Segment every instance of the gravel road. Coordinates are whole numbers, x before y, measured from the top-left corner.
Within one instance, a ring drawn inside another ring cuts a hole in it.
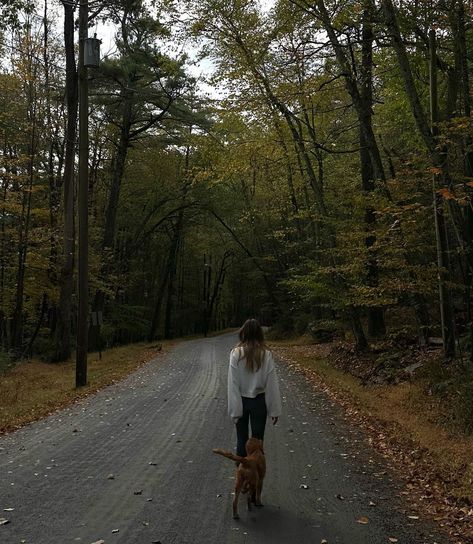
[[[444,544],[448,541],[410,509],[399,497],[401,485],[369,446],[362,431],[352,428],[338,407],[302,377],[281,363],[278,368],[283,398],[283,416],[276,427],[267,427],[265,446],[268,468],[263,495],[264,508],[247,514],[244,499],[240,504],[241,521],[232,520],[231,507],[234,467],[232,462],[210,452],[213,447],[233,449],[236,431],[226,415],[226,376],[229,350],[237,339],[234,334],[183,342],[167,354],[156,359],[121,382],[47,418],[0,439],[0,517],[10,521],[0,527],[0,544],[39,544],[92,543],[103,540],[107,544],[237,544],[295,543],[300,544],[390,544]]]

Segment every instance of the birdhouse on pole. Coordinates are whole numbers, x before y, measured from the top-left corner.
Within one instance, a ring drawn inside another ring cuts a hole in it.
[[[101,40],[97,38],[95,33],[94,38],[86,38],[84,41],[84,66],[89,67],[98,67],[100,63],[100,50]]]

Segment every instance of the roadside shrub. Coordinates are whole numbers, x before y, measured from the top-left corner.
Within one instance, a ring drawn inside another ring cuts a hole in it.
[[[280,319],[275,323],[271,326],[266,336],[270,339],[276,340],[289,338],[294,335],[294,323],[292,317],[285,317]]]
[[[301,336],[307,332],[309,324],[310,319],[310,315],[303,314],[299,314],[295,316],[293,320],[293,324],[294,332],[296,336]]]
[[[473,372],[469,371],[466,376],[464,376],[462,380],[454,380],[457,382],[455,385],[456,392],[454,400],[453,407],[455,418],[461,430],[468,434],[473,434]]]
[[[422,374],[428,381],[430,392],[441,400],[444,415],[443,422],[454,428],[459,432],[471,435],[473,432],[473,369],[468,367],[466,368],[459,362],[447,364],[439,359],[428,364]]]
[[[335,320],[326,319],[322,320],[313,321],[308,325],[307,330],[310,334],[314,341],[319,343],[323,343],[332,341],[337,334],[339,326]]]
[[[27,353],[23,355],[27,357],[34,356],[39,358],[43,361],[48,362],[57,363],[56,347],[55,340],[48,335],[44,334],[45,335],[39,334],[34,343],[32,353]]]
[[[0,374],[3,374],[9,370],[14,366],[14,360],[10,353],[2,349],[0,349]]]

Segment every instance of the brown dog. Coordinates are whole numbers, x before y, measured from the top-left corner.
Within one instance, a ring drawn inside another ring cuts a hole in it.
[[[240,493],[248,493],[247,500],[248,510],[251,510],[251,501],[257,506],[263,506],[261,502],[261,495],[263,483],[266,471],[266,464],[263,447],[263,442],[255,438],[250,438],[246,444],[246,449],[247,455],[242,457],[221,449],[213,449],[213,452],[221,455],[240,463],[236,472],[235,490],[233,502],[233,518],[238,520],[238,500]]]

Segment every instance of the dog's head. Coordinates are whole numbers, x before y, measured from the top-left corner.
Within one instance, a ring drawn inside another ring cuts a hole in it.
[[[246,443],[246,451],[248,456],[254,453],[259,451],[264,454],[263,445],[263,441],[259,439],[254,438],[250,438]]]

